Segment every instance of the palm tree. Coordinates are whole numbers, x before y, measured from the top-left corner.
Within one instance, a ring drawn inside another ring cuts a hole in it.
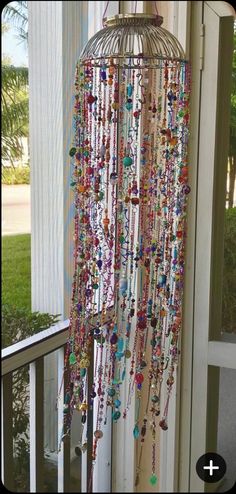
[[[6,22],[10,22],[15,27],[18,32],[18,37],[21,42],[28,43],[28,12],[27,1],[14,1],[16,2],[11,2],[5,6],[2,12],[3,16],[3,20]]]
[[[2,92],[1,96],[2,110],[2,128],[1,132],[2,136],[2,159],[11,163],[14,167],[14,160],[18,159],[22,157],[22,148],[21,137],[28,137],[28,122],[29,118],[28,95],[28,69],[24,67],[18,67],[6,65],[2,65]]]
[[[22,137],[28,137],[28,122],[29,118],[28,97],[28,69],[25,67],[16,67],[11,65],[7,57],[3,55],[2,64],[2,94],[1,98],[2,108],[2,158],[14,166],[14,161],[22,157]],[[18,33],[18,40],[28,43],[28,13],[26,1],[15,1],[6,5],[3,10],[2,34],[8,30],[10,24],[15,27]]]

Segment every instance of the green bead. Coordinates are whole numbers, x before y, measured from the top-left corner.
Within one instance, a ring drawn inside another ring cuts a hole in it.
[[[70,394],[68,393],[66,393],[65,398],[65,404],[69,404],[71,399]]]
[[[70,354],[69,361],[70,365],[74,365],[75,364],[77,360],[76,361],[76,356],[73,352]]]
[[[157,476],[154,474],[152,474],[149,480],[151,485],[155,485],[157,482]]]
[[[126,105],[125,104],[127,110],[131,110],[133,105],[131,104],[133,103],[127,102]]]
[[[107,390],[109,396],[112,397],[116,394],[116,392],[114,388],[109,388],[108,391]]]
[[[98,289],[99,285],[96,283],[95,282],[92,286],[93,289]]]
[[[112,417],[113,420],[118,420],[120,418],[121,414],[122,413],[118,411],[114,411],[116,412],[113,412]]]
[[[183,117],[184,113],[181,109],[178,114],[179,117]]]
[[[80,376],[83,377],[85,376],[86,372],[86,368],[80,368]]]
[[[132,165],[133,161],[131,157],[127,156],[123,159],[123,163],[125,167],[128,167]]]
[[[69,152],[69,154],[72,158],[74,156],[76,152],[76,148],[74,147],[72,147]]]
[[[119,238],[121,244],[123,244],[125,242],[125,238],[122,234]]]
[[[87,156],[85,157],[89,156],[89,151],[86,150],[83,152],[84,156]]]

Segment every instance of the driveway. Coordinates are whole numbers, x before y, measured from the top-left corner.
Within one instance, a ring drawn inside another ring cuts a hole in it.
[[[2,185],[2,235],[9,235],[27,233],[31,233],[30,203],[30,185]]]

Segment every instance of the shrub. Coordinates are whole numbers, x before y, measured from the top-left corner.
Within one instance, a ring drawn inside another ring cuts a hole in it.
[[[26,184],[30,184],[30,169],[29,165],[24,165],[26,166],[12,167],[2,167],[2,183],[5,185],[15,185]]]
[[[232,332],[236,333],[236,207],[232,208],[226,209],[225,214],[224,250],[224,257],[223,280],[223,289],[222,322],[222,332]]]
[[[14,451],[14,476],[16,492],[29,492],[28,478],[29,466],[29,435],[28,437],[29,421],[28,411],[29,405],[29,391],[28,393],[29,377],[28,366],[24,366],[13,373],[13,384],[12,388],[13,398],[13,429]],[[31,313],[28,309],[19,308],[9,305],[2,305],[2,342],[3,348],[22,340],[54,325],[59,319],[59,315],[41,314],[37,312]]]

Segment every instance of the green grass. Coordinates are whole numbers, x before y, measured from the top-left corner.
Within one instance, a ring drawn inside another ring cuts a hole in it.
[[[6,236],[2,237],[2,304],[9,304],[19,308],[24,308],[31,309],[31,265],[30,242],[30,234],[21,234],[23,235]]]

